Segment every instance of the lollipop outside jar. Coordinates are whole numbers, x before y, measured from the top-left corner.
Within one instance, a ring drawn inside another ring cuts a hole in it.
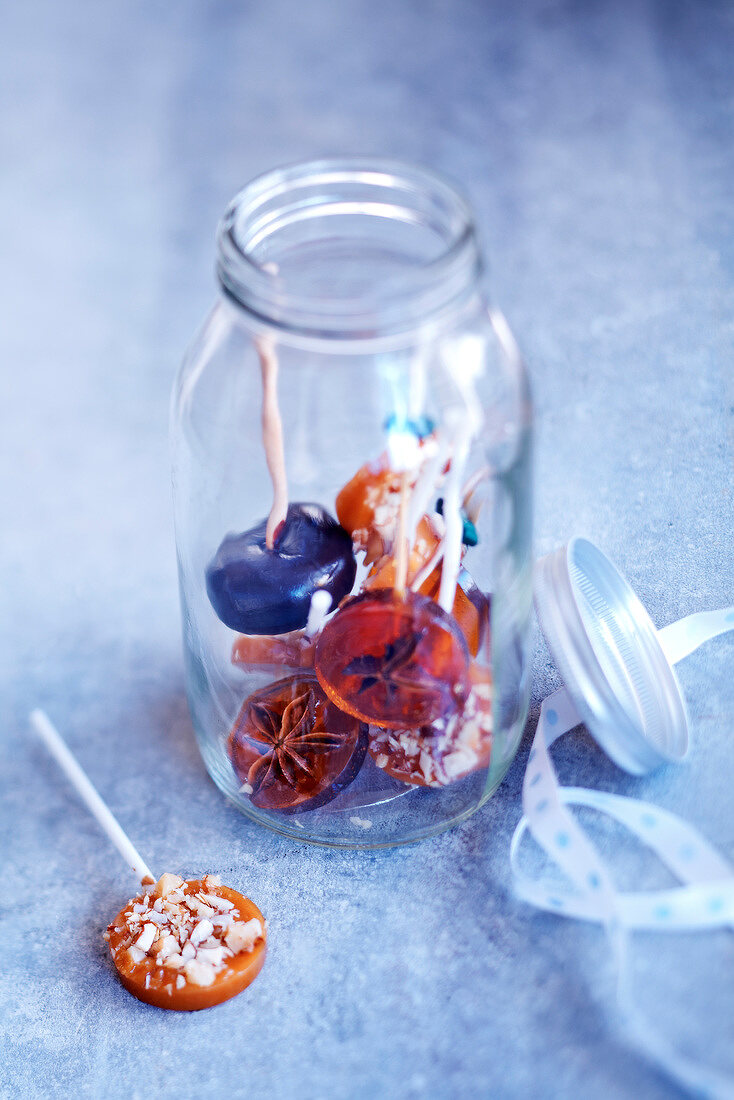
[[[182,366],[173,400],[174,492],[189,704],[201,753],[216,784],[246,815],[290,836],[337,846],[376,847],[415,840],[447,828],[475,811],[497,787],[515,753],[528,708],[527,631],[530,609],[530,408],[523,366],[503,317],[488,312],[481,290],[481,262],[468,206],[451,187],[427,172],[401,165],[342,161],[307,164],[268,174],[247,187],[232,203],[220,227],[218,271],[223,293]]]

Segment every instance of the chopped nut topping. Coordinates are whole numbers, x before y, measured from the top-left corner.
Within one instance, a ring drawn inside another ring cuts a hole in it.
[[[198,948],[196,957],[197,961],[210,964],[218,968],[222,963],[226,955],[229,957],[230,953],[225,947],[218,945],[219,946],[208,948]]]
[[[186,899],[188,907],[198,915],[201,917],[209,917],[215,915],[216,909],[202,901],[197,896],[193,896]]]
[[[187,983],[204,987],[212,984],[234,955],[251,951],[265,933],[259,919],[241,920],[235,903],[214,892],[221,883],[217,876],[206,876],[201,884],[207,888],[195,894],[186,892],[186,884],[177,875],[165,874],[159,880],[150,896],[132,899],[124,913],[124,922],[113,930],[118,937],[112,949],[114,956],[123,955],[133,965],[146,964],[146,989],[154,978],[164,984],[168,975],[179,990]],[[109,942],[113,928],[110,924],[104,938]]]
[[[234,954],[251,950],[258,938],[262,937],[262,928],[260,922],[257,918],[253,918],[245,923],[235,922],[225,935],[225,943]]]
[[[213,925],[208,919],[201,919],[196,925],[190,935],[190,942],[195,946],[199,944],[210,936],[213,930]]]
[[[214,967],[208,964],[202,963],[195,959],[187,962],[185,968],[186,979],[197,986],[206,986],[211,985],[214,981],[216,974]]]
[[[157,930],[155,925],[150,923],[146,923],[140,935],[135,943],[135,947],[143,952],[147,952],[151,947],[157,935]]]
[[[158,881],[155,887],[155,893],[158,898],[162,898],[171,893],[180,889],[184,884],[184,880],[178,876],[170,873],[164,873]]]
[[[163,959],[163,965],[165,968],[176,969],[181,969],[186,965],[187,961],[181,954],[176,953],[168,956]]]
[[[226,899],[208,894],[200,893],[196,896],[208,905],[221,912],[230,910],[234,908],[234,903]]]

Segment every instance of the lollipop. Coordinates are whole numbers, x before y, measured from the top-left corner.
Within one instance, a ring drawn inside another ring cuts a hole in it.
[[[214,610],[225,625],[249,635],[278,635],[305,627],[313,593],[325,590],[336,605],[351,589],[357,572],[351,538],[330,514],[318,504],[304,503],[289,504],[282,427],[277,397],[278,361],[271,341],[264,338],[256,342],[262,372],[262,430],[265,455],[273,486],[273,503],[268,517],[244,533],[226,535],[206,571],[206,588]]]
[[[153,889],[130,900],[109,925],[104,936],[123,986],[138,999],[158,1007],[189,1011],[210,1007],[236,995],[253,981],[264,964],[266,948],[264,920],[255,903],[223,885],[218,877],[209,875],[200,880],[185,881],[176,875],[164,874]]]
[[[110,948],[112,960],[123,987],[140,1000],[162,1008],[189,1011],[210,1007],[237,995],[256,978],[266,959],[266,926],[262,914],[252,901],[224,885],[215,875],[187,881],[172,873],[163,874],[158,883],[45,714],[37,709],[31,716],[32,724],[106,834],[146,889],[128,902],[109,925],[104,936]]]
[[[314,675],[303,674],[282,679],[254,693],[242,705],[229,737],[228,749],[233,768],[253,804],[258,808],[290,814],[314,809],[332,800],[355,778],[365,758],[368,744],[367,725],[340,711],[323,693]]]
[[[407,784],[435,787],[446,786],[489,764],[492,737],[491,685],[487,669],[473,662],[469,671],[470,690],[462,710],[415,729],[377,730],[370,741],[370,754],[378,766],[391,776]]]
[[[335,605],[350,592],[355,579],[356,567],[350,536],[320,505],[313,503],[295,503],[288,506],[286,517],[270,549],[267,544],[267,519],[240,535],[229,534],[222,542],[206,573],[207,592],[218,617],[228,626],[249,635],[279,635],[304,627],[307,622],[312,596],[316,590],[327,591]]]
[[[399,473],[391,469],[386,453],[375,462],[366,463],[340,491],[336,499],[337,518],[342,526],[352,537],[355,549],[365,551],[365,561],[369,565],[391,551],[395,538],[400,503],[401,477]]]
[[[233,644],[231,659],[233,664],[241,667],[256,666],[263,668],[269,666],[303,668],[313,667],[315,641],[299,630],[279,636],[265,635],[239,635]]]
[[[414,727],[430,723],[460,709],[468,693],[469,655],[465,638],[455,620],[430,599],[408,590],[401,599],[391,588],[361,594],[342,606],[322,632],[316,645],[315,668],[321,687],[340,709],[365,721],[392,728]]]

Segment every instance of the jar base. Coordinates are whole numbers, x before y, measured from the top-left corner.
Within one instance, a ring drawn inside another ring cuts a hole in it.
[[[200,751],[211,778],[230,803],[250,820],[290,839],[329,848],[350,850],[377,850],[412,844],[439,834],[464,822],[483,806],[499,787],[512,761],[525,724],[527,711],[526,707],[513,728],[511,739],[512,750],[493,762],[488,771],[484,769],[441,789],[405,785],[392,780],[368,758],[356,781],[332,801],[321,808],[290,815],[258,810],[240,790],[223,747],[212,744],[208,738],[197,735]]]

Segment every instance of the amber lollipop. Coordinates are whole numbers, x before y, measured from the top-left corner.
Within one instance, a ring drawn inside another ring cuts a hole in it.
[[[264,964],[266,952],[266,926],[262,913],[251,900],[224,885],[216,875],[186,881],[172,873],[163,874],[157,881],[44,712],[36,709],[31,716],[32,724],[92,814],[145,889],[129,901],[108,926],[104,936],[121,983],[135,998],[158,1007],[188,1012],[213,1006],[238,994],[256,978]]]
[[[312,810],[332,800],[355,778],[365,758],[368,744],[368,728],[366,724],[339,710],[324,694],[314,676],[306,673],[284,678],[257,691],[247,698],[241,708],[229,736],[228,749],[233,768],[252,804],[261,809],[290,814]]]
[[[401,595],[391,588],[363,593],[345,603],[322,631],[316,646],[315,667],[320,685],[338,708],[364,721],[387,727],[400,728],[424,725],[460,709],[468,693],[469,652],[463,633],[453,617],[445,612],[431,599],[408,590]]]

